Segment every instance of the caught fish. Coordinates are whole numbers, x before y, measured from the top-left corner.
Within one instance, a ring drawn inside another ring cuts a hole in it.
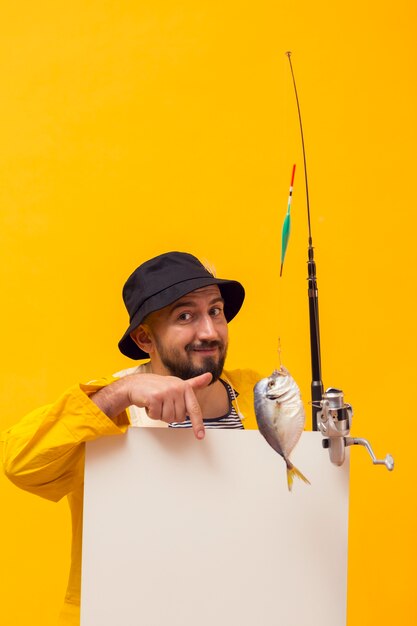
[[[270,377],[261,380],[254,386],[254,400],[256,419],[261,433],[272,448],[282,456],[287,466],[287,477],[288,487],[291,492],[294,475],[310,484],[308,480],[289,460],[289,456],[299,439],[303,430],[305,421],[305,414],[300,392],[296,383],[285,367],[273,372]]]

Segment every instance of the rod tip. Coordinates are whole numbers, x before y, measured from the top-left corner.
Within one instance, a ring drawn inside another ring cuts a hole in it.
[[[286,56],[290,57],[292,53],[291,51],[287,51],[286,53],[285,51]]]
[[[280,273],[280,277],[282,277],[283,265],[283,263],[281,263]]]

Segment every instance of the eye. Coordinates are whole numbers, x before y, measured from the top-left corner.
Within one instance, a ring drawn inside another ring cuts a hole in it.
[[[216,317],[222,314],[223,310],[222,307],[217,306],[210,309],[210,314],[212,317]]]
[[[191,313],[187,312],[183,312],[178,316],[178,320],[181,321],[189,321],[191,318]]]
[[[274,381],[271,381],[271,379],[268,383],[268,388],[270,388],[274,387]]]

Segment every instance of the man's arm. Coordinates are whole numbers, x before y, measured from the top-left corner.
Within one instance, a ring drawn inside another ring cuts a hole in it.
[[[148,416],[153,419],[165,421],[169,423],[185,421],[187,414],[190,418],[196,439],[202,439],[204,435],[204,428],[202,412],[194,392],[199,389],[206,387],[213,378],[209,372],[185,381],[176,377],[159,375],[147,373],[139,373],[126,376],[100,390],[91,396],[91,400],[96,404],[99,409],[111,419],[125,411],[127,407],[133,405],[146,408]]]
[[[92,384],[75,386],[62,395],[54,404],[43,407],[32,412],[15,425],[2,433],[4,471],[11,481],[21,488],[51,500],[58,501],[82,483],[84,468],[84,443],[104,436],[123,434],[130,423],[126,412],[127,406],[134,405],[146,408],[149,416],[154,419],[161,419],[167,422],[183,421],[188,413],[193,424],[195,436],[199,439],[204,437],[203,415],[193,390],[207,386],[211,380],[211,374],[204,374],[188,381],[184,381],[174,377],[140,373],[124,377],[102,387]]]
[[[67,391],[54,403],[32,411],[15,425],[0,434],[3,445],[3,459],[4,471],[11,481],[21,488],[51,500],[57,501],[82,484],[84,468],[84,442],[103,436],[122,434],[128,427],[129,421],[126,413],[120,415],[114,420],[109,419],[88,397],[88,391],[97,391],[97,385],[77,385]]]

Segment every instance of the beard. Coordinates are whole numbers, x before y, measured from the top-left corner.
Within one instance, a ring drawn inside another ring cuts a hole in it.
[[[210,385],[218,380],[223,370],[227,352],[227,345],[220,341],[212,341],[202,342],[198,344],[189,344],[185,346],[185,354],[181,351],[177,349],[166,350],[159,341],[155,337],[155,341],[161,361],[171,375],[186,380],[193,378],[207,372],[212,373],[212,378]],[[212,348],[218,346],[218,357],[209,356],[204,357],[200,365],[193,364],[192,357],[194,349],[203,348]]]

